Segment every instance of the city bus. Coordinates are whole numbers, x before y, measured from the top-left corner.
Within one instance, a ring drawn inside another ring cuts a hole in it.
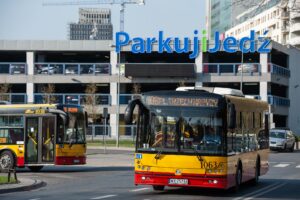
[[[260,176],[265,174],[268,170],[268,145],[269,131],[268,104],[260,100],[245,98],[242,91],[222,88],[188,87],[181,87],[174,91],[156,91],[144,93],[141,97],[130,102],[125,111],[125,120],[127,124],[137,123],[134,181],[136,185],[152,185],[154,190],[164,190],[165,186],[184,187],[195,187],[238,190],[241,184],[247,181],[257,184]]]
[[[44,165],[81,165],[86,164],[86,145],[87,115],[82,106],[73,105],[51,104],[22,104],[18,105],[0,105],[0,169],[16,167],[27,167],[33,171],[39,171]]]

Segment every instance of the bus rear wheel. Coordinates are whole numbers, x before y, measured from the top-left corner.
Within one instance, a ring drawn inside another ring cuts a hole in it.
[[[28,168],[33,172],[38,172],[44,167],[42,166],[29,166]]]
[[[255,173],[255,175],[254,179],[251,180],[252,185],[254,185],[254,186],[258,184],[259,180],[260,172],[260,162],[258,159],[256,162]]]
[[[153,185],[153,189],[156,191],[163,191],[165,186],[157,185]]]
[[[9,151],[5,151],[1,153],[0,156],[0,169],[10,169],[14,167],[15,165],[15,160],[13,154]]]

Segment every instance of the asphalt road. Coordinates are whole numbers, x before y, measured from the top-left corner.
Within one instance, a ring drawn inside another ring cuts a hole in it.
[[[33,191],[21,192],[0,195],[0,200],[22,200],[28,200],[71,199],[69,200],[84,199],[90,200],[103,199],[111,200],[120,199],[154,200],[169,199],[179,199],[183,200],[198,199],[233,199],[237,200],[242,199],[300,199],[300,151],[292,153],[270,153],[270,169],[267,175],[261,177],[260,182],[257,186],[243,185],[241,189],[238,193],[234,193],[225,191],[197,189],[167,188],[162,192],[154,192],[151,187],[145,186],[139,186],[137,187],[133,185],[133,169],[132,165],[133,157],[133,153],[116,151],[109,154],[96,154],[96,152],[89,156],[88,160],[89,164],[87,166],[53,167],[45,167],[40,173],[32,173],[25,169],[19,169],[19,177],[34,177],[47,182],[47,186]]]

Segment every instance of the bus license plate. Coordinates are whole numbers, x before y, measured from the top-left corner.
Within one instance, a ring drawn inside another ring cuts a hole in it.
[[[74,162],[72,163],[78,164],[80,161],[78,159],[76,159],[72,161]]]
[[[174,185],[188,185],[188,179],[169,179],[169,184]]]

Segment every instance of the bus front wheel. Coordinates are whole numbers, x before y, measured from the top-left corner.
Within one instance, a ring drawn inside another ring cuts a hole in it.
[[[238,167],[236,171],[235,182],[234,190],[236,193],[239,189],[241,185],[242,181],[242,169],[241,165],[238,165]]]
[[[38,172],[44,167],[42,166],[29,166],[28,168],[33,172]]]
[[[153,185],[153,189],[156,191],[163,191],[165,186],[157,185]]]
[[[3,151],[0,155],[0,169],[10,169],[14,167],[15,165],[15,160],[13,155],[12,152],[8,151]]]

